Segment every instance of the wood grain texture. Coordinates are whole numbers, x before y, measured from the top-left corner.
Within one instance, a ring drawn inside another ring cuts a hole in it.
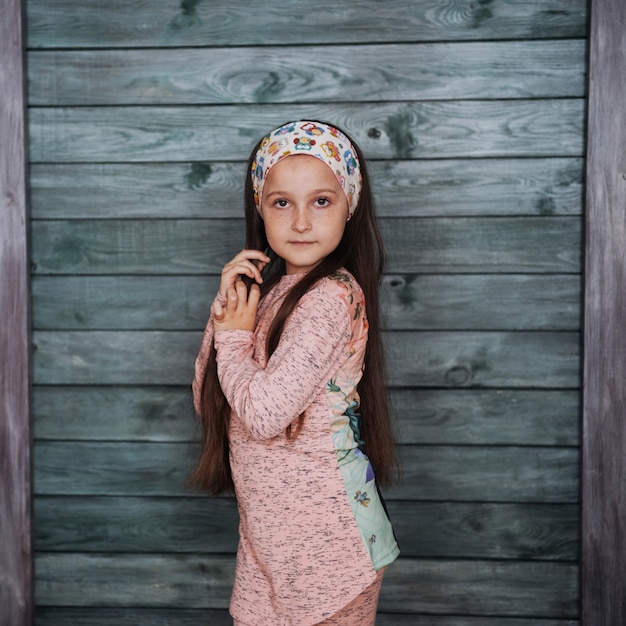
[[[76,606],[127,606],[158,607],[178,606],[226,609],[228,605],[234,571],[234,556],[168,555],[121,555],[59,554],[47,553],[36,557],[36,567],[39,575],[35,586],[39,604],[46,606],[63,606],[69,604]]]
[[[33,393],[34,437],[39,440],[87,440],[177,442],[187,442],[198,440],[199,435],[191,397],[191,381],[184,387],[103,387],[35,386]]]
[[[168,608],[164,609],[142,608],[62,607],[54,607],[38,606],[36,612],[36,622],[37,626],[87,626],[164,626],[197,626],[201,624],[207,624],[211,626],[232,626],[232,619],[227,609],[202,609]],[[542,622],[534,626],[561,626],[561,622]],[[569,623],[562,626],[574,626]]]
[[[620,512],[626,509],[626,433],[624,427],[626,404],[623,383],[626,376],[626,227],[624,219],[626,200],[626,126],[623,113],[623,103],[626,97],[626,48],[624,44],[624,25],[626,21],[626,5],[618,0],[591,3],[589,108],[588,119],[585,294],[583,413],[583,458],[582,491],[585,498],[582,517],[582,617],[586,624],[620,624],[626,622],[626,536]]]
[[[396,423],[398,441],[402,444],[450,444],[473,445],[480,444],[577,446],[580,440],[579,433],[580,400],[578,390],[530,390],[508,389],[485,390],[477,389],[411,389],[392,389],[391,400]]]
[[[36,550],[43,552],[126,553],[144,553],[235,554],[237,549],[239,520],[235,498],[117,497],[97,497],[89,495],[68,497],[43,496],[37,499],[34,512],[36,533],[35,538]]]
[[[401,444],[426,444],[576,446],[579,442],[579,395],[577,390],[461,389],[435,389],[393,388],[390,393],[396,424],[397,441]],[[39,440],[189,442],[198,440],[199,434],[192,407],[190,381],[184,387],[141,387],[35,386],[33,399],[34,437]]]
[[[400,448],[402,477],[400,483],[387,492],[390,499],[446,501],[523,502],[572,504],[578,502],[578,451],[571,448],[476,446],[408,446]],[[197,446],[192,444],[164,443],[80,442],[38,442],[34,449],[35,494],[40,495],[69,495],[180,496],[191,492],[186,487],[186,478],[197,456]]]
[[[310,5],[303,0],[269,3],[258,0],[236,0],[226,3],[180,3],[176,0],[160,0],[147,5],[141,0],[110,0],[105,4],[92,6],[88,12],[79,0],[28,0],[29,47],[149,47],[234,45],[277,44],[334,44],[338,42],[371,42],[482,39],[585,37],[587,5],[583,0],[494,0],[488,2],[472,2],[468,0],[429,0],[413,3],[393,0],[384,3],[368,0],[339,7],[329,0],[317,2],[312,16]],[[314,28],[301,20],[303,15],[314,18]]]
[[[61,623],[65,626],[118,626],[122,623],[126,626],[170,626],[174,623],[178,626],[196,626],[200,624],[209,624],[213,626],[231,626],[232,619],[226,610],[192,609],[167,609],[115,608],[67,608],[41,607],[37,609],[36,620],[37,626],[57,626]],[[382,613],[378,611],[376,622],[377,626],[579,626],[578,620],[529,618],[478,617],[466,617],[439,615],[404,615],[392,613]]]
[[[393,274],[383,277],[382,301],[386,328],[393,330],[481,330],[578,330],[580,326],[579,304],[581,287],[579,276],[566,274],[533,275],[529,274],[498,274],[404,275]]]
[[[235,554],[238,542],[238,514],[235,500],[228,498],[148,498],[144,497],[42,496],[36,500],[35,517],[35,547],[41,552]],[[403,557],[428,558],[473,558],[576,561],[578,554],[578,506],[571,504],[523,504],[420,502],[389,500],[388,507]]]
[[[30,104],[40,106],[271,103],[309,102],[333,102],[341,92],[343,100],[358,102],[467,99],[578,97],[584,95],[584,40],[551,40],[539,44],[535,41],[337,46],[295,47],[286,55],[284,46],[264,47],[132,50],[30,52],[28,59]]]
[[[390,384],[394,386],[421,387],[500,387],[579,388],[579,362],[580,356],[579,333],[573,332],[550,333],[546,332],[518,332],[512,333],[490,332],[403,332],[388,333],[385,338],[387,353]]]
[[[484,615],[542,617],[574,617],[576,613],[577,568],[574,564],[541,562],[451,561],[435,561],[418,559],[404,559],[395,563],[386,574],[379,605],[379,611],[400,611],[408,613],[449,613],[466,610]],[[234,558],[221,556],[203,557],[184,555],[170,556],[46,554],[38,556],[36,564],[40,574],[37,584],[37,592],[43,606],[64,606],[70,601],[76,606],[88,606],[97,602],[101,607],[136,606],[139,596],[143,607],[162,607],[177,605],[189,608],[226,608],[230,591],[224,582],[232,578]]]
[[[478,617],[470,617],[428,614],[424,615],[406,615],[378,612],[376,626],[579,626],[578,620],[572,619],[557,620],[536,618],[510,618],[482,616]]]
[[[390,500],[388,506],[403,557],[426,558],[450,558],[576,561],[578,557],[578,505],[566,504],[545,504],[523,503],[519,504],[439,502],[414,502]]]
[[[221,267],[243,243],[242,192],[246,158],[258,136],[289,118],[329,118],[345,128],[365,150],[389,258],[382,296],[392,395],[403,472],[400,484],[386,494],[403,553],[386,577],[377,623],[388,626],[568,626],[577,625],[580,409],[580,325],[587,11],[587,0],[438,0],[308,4],[302,2],[205,2],[193,0],[114,0],[86,5],[75,0],[27,0],[29,80],[34,334],[35,538],[37,550],[37,624],[73,626],[231,624],[227,611],[237,538],[237,511],[232,498],[204,498],[185,486],[199,446],[190,390],[194,358]]]
[[[390,383],[395,387],[492,387],[579,388],[579,335],[575,332],[527,332],[399,331],[385,333]],[[34,380],[37,385],[187,385],[192,380],[194,362],[201,339],[201,333],[182,331],[67,331],[63,332],[39,331],[34,333]]]
[[[32,107],[29,117],[31,162],[127,162],[245,160],[260,137],[286,120],[311,118],[330,120],[344,129],[360,145],[367,159],[383,159],[485,157],[581,157],[583,151],[584,103],[582,99],[559,99],[474,101],[350,103],[323,104],[198,106],[194,107]]]
[[[472,330],[579,330],[581,283],[579,276],[570,274],[438,275],[393,274],[384,276],[381,302],[384,312],[384,328],[391,330]],[[219,286],[219,276],[35,276],[32,281],[33,327],[38,330],[203,330],[209,314],[209,306]]]
[[[222,268],[243,246],[244,225],[242,220],[107,220],[37,221],[32,224],[32,261],[34,274],[74,274],[97,275],[126,274],[169,275],[220,273]],[[477,218],[389,218],[380,220],[379,224],[387,253],[387,272],[394,273],[579,273],[581,263],[581,223],[577,217]]]
[[[368,166],[378,215],[382,217],[560,215],[582,215],[583,163],[581,158],[563,158],[412,160],[369,161]],[[230,218],[243,216],[243,186],[246,170],[243,162],[194,162],[178,163],[34,164],[30,171],[31,215],[33,219],[122,218]]]
[[[2,102],[0,111],[0,423],[0,623],[9,626],[28,626],[32,621],[33,605],[31,522],[31,493],[29,344],[30,340],[29,315],[27,195],[26,184],[25,105],[23,66],[23,30],[21,1],[8,0],[2,4],[0,15],[0,91]]]
[[[577,617],[577,568],[574,564],[484,561],[432,561],[417,559],[404,559],[396,563],[386,574],[378,610],[386,612],[462,613],[505,616],[552,617]]]

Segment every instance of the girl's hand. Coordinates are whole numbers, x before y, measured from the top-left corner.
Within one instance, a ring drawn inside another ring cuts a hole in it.
[[[226,305],[222,306],[216,299],[212,306],[214,321],[214,327],[216,332],[223,330],[246,330],[253,331],[256,324],[256,315],[260,297],[260,287],[256,284],[251,285],[249,292],[243,281],[237,280],[234,287],[229,288],[226,297]]]
[[[269,257],[260,250],[248,250],[244,249],[225,265],[222,271],[219,292],[222,297],[226,300],[229,289],[235,287],[235,284],[241,275],[247,276],[259,284],[263,282],[261,275],[261,271],[270,261]]]

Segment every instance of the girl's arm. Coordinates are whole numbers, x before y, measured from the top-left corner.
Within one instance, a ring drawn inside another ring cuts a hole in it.
[[[348,309],[342,298],[318,287],[305,295],[286,323],[278,346],[264,370],[252,357],[253,351],[252,332],[244,330],[226,330],[215,333],[219,380],[228,402],[250,434],[257,439],[268,439],[278,435],[307,408],[329,381],[337,367],[337,360],[350,341],[350,322]]]
[[[198,356],[195,362],[195,373],[192,387],[195,412],[200,413],[200,403],[203,380],[215,330],[215,321],[220,326],[220,322],[223,317],[223,310],[226,305],[229,290],[233,289],[239,277],[245,275],[260,283],[262,282],[261,272],[270,259],[266,254],[258,250],[248,250],[244,249],[225,265],[222,271],[218,293],[211,307],[209,319],[206,326]]]

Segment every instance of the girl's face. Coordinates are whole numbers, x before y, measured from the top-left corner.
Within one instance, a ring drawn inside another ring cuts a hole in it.
[[[342,238],[348,215],[348,203],[339,183],[330,168],[318,158],[308,155],[293,155],[283,159],[271,168],[263,187],[260,212],[263,219],[268,242],[273,251],[285,261],[287,274],[305,273],[311,270],[336,249]]]

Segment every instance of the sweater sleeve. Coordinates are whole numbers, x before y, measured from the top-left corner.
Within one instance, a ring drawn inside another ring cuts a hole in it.
[[[337,365],[338,358],[350,340],[350,320],[347,308],[342,298],[329,296],[326,290],[317,288],[307,293],[286,322],[277,348],[264,369],[253,359],[253,335],[250,331],[229,330],[216,332],[215,337],[220,384],[229,403],[250,435],[258,439],[267,439],[277,436],[308,407],[325,386]]]

